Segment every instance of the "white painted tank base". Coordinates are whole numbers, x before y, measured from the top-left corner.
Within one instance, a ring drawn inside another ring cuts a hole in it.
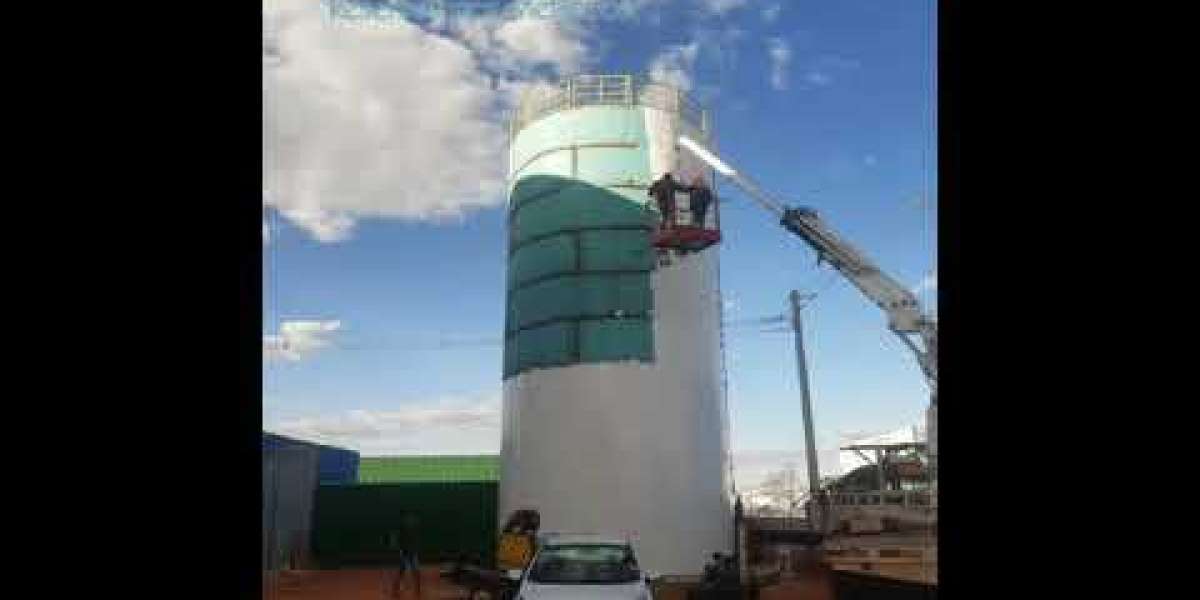
[[[672,265],[660,268],[653,274],[655,362],[594,363],[525,372],[504,381],[504,416],[499,507],[501,520],[515,509],[534,508],[541,512],[542,531],[629,535],[644,569],[672,575],[698,575],[712,552],[732,552],[732,517],[725,417],[721,391],[719,341],[720,300],[716,283],[716,248],[672,259]]]

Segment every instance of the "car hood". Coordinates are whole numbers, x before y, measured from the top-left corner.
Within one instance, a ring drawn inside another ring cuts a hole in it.
[[[626,584],[611,584],[595,585],[573,584],[538,584],[530,583],[523,587],[521,594],[521,600],[557,600],[561,599],[580,600],[647,600],[645,582],[637,581]]]

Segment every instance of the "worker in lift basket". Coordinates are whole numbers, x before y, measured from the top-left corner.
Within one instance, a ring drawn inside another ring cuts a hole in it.
[[[661,229],[671,229],[674,225],[675,201],[675,192],[680,191],[687,191],[686,187],[675,182],[669,171],[648,188],[648,195],[655,198],[662,219],[661,224]]]
[[[712,191],[703,175],[697,175],[692,181],[692,185],[688,187],[689,197],[689,206],[693,220],[693,225],[697,227],[703,228],[705,223],[705,215],[708,208],[713,203],[713,195]]]

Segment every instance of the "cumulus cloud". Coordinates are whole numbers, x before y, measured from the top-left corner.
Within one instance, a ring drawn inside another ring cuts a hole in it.
[[[357,409],[288,420],[273,425],[272,430],[285,435],[354,449],[365,455],[416,454],[498,454],[500,447],[501,425],[500,411],[501,401],[499,392],[472,397],[449,397],[414,403],[388,410],[373,410]]]
[[[505,14],[521,16],[530,16],[576,22],[587,20],[629,20],[643,18],[648,9],[661,8],[674,0],[514,0],[505,7]]]
[[[580,30],[572,28],[557,20],[525,16],[508,21],[502,17],[482,17],[466,20],[457,26],[455,33],[475,54],[482,69],[492,74],[500,74],[510,77],[523,78],[540,68],[552,74],[569,73],[578,70],[585,58],[586,50]]]
[[[334,320],[321,321],[307,320],[291,320],[280,323],[278,334],[263,334],[263,356],[266,361],[299,361],[330,345],[333,336],[341,327],[340,321]]]
[[[562,26],[550,20],[527,18],[523,18],[503,23],[496,31],[496,38],[513,57],[530,62],[553,65],[562,70],[574,70],[582,61],[586,49],[581,42],[568,36]]]
[[[320,241],[331,242],[347,238],[360,218],[435,220],[458,217],[471,210],[503,203],[506,132],[503,113],[514,96],[512,82],[536,68],[548,73],[576,68],[586,53],[575,35],[555,21],[527,18],[512,20],[484,19],[466,24],[457,37],[437,35],[400,18],[376,29],[331,25],[322,16],[321,3],[310,0],[271,0],[263,3],[264,188],[271,190],[266,200],[284,217]],[[496,84],[498,74],[507,80],[507,85]]]
[[[791,48],[787,41],[781,38],[776,37],[767,39],[767,50],[770,63],[770,79],[772,87],[777,90],[784,90],[787,86],[787,76],[791,58]]]
[[[698,40],[687,44],[668,46],[653,58],[647,70],[650,78],[654,80],[673,85],[685,91],[690,91],[694,85],[692,75],[700,48]]]

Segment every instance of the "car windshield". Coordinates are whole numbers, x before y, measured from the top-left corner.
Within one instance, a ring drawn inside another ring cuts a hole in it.
[[[558,584],[606,584],[629,583],[637,580],[640,576],[631,550],[628,546],[591,544],[587,545],[565,545],[544,547],[538,556],[528,578],[535,583]]]

